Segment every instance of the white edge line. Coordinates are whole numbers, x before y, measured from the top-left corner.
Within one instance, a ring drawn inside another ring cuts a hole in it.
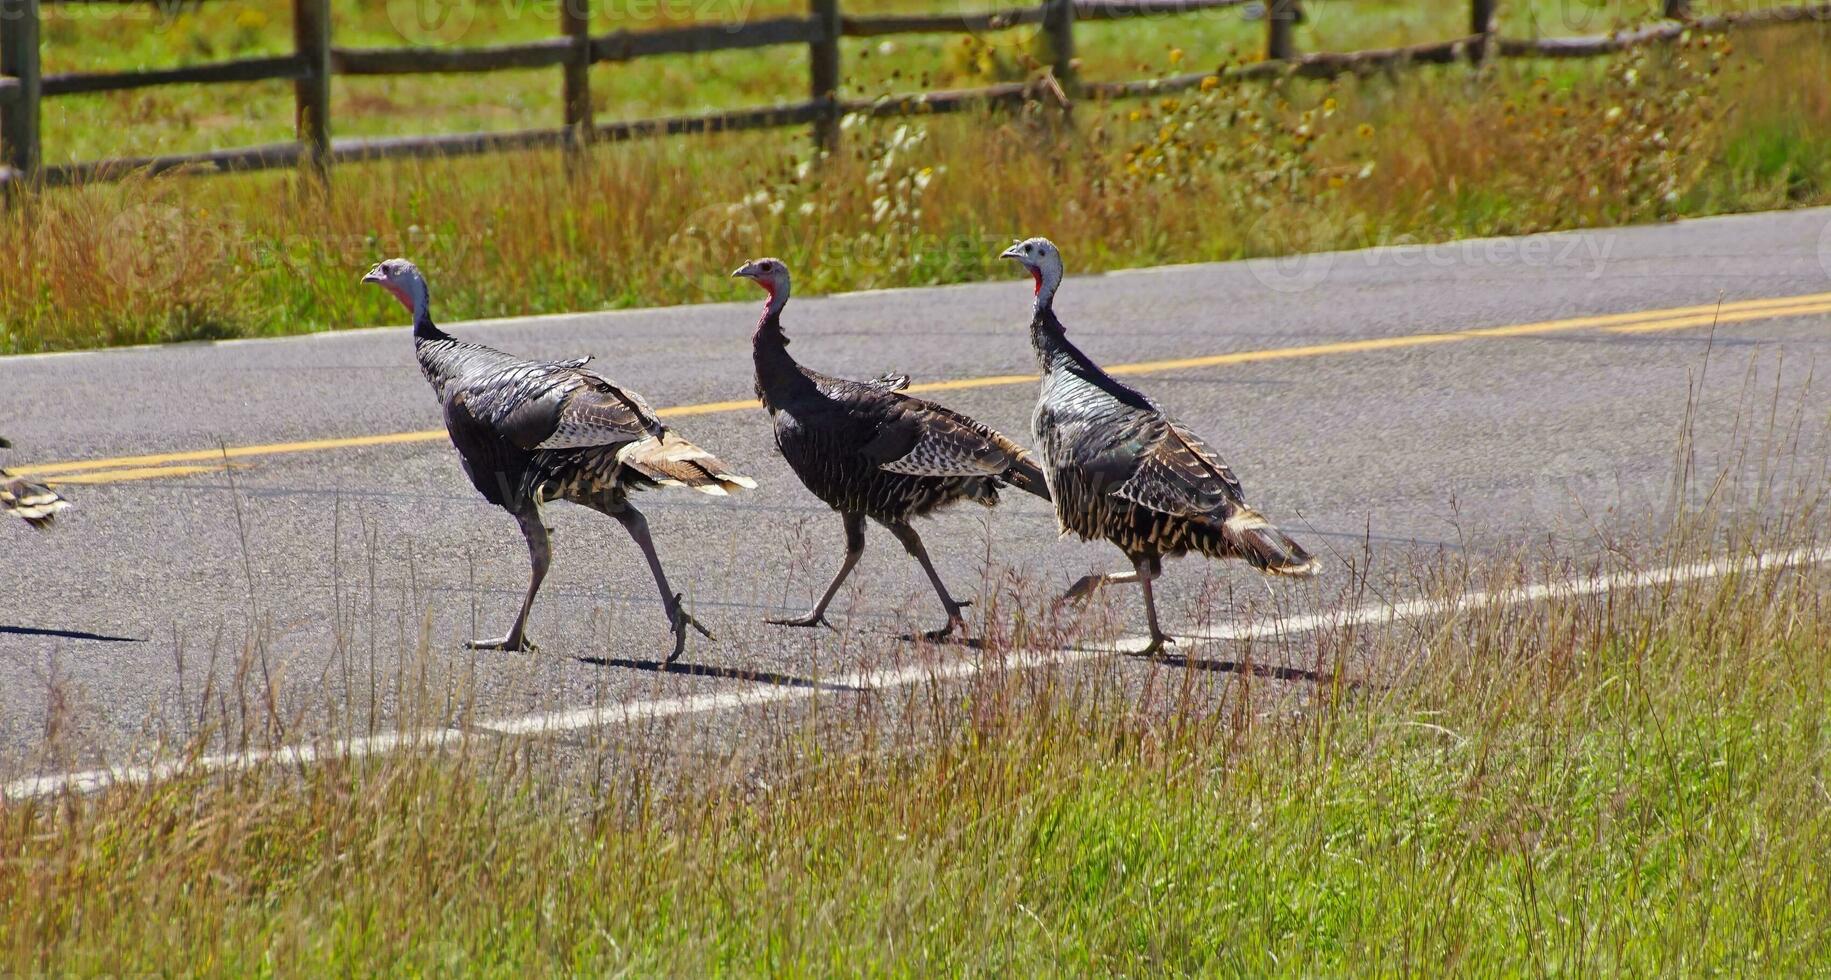
[[[0,798],[16,802],[68,792],[91,793],[113,786],[151,783],[186,774],[249,770],[269,763],[303,767],[326,759],[357,759],[412,748],[439,748],[461,741],[473,731],[504,736],[540,736],[811,698],[822,692],[890,690],[926,682],[943,683],[969,678],[984,671],[989,660],[977,657],[940,664],[916,664],[892,670],[867,670],[823,679],[810,686],[778,686],[543,713],[471,724],[467,728],[441,727],[248,752],[207,755],[144,766],[123,766],[28,778],[6,784]],[[1270,639],[1341,626],[1375,624],[1484,607],[1519,605],[1556,597],[1582,597],[1616,590],[1675,585],[1733,574],[1831,563],[1831,548],[1802,548],[1739,559],[1721,559],[1640,572],[1588,576],[1564,582],[1524,586],[1499,592],[1468,592],[1449,600],[1419,599],[1365,605],[1351,610],[1281,617],[1259,622],[1235,622],[1179,639],[1198,641]],[[1030,654],[1019,653],[994,662],[1008,669],[1031,669],[1072,664],[1115,654],[1136,652],[1146,645],[1146,637],[1126,637],[1119,641]]]

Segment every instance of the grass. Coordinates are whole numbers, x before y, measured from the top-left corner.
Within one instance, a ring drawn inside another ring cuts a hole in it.
[[[384,299],[356,289],[359,272],[381,256],[409,254],[430,273],[438,316],[451,319],[718,300],[738,296],[722,274],[745,256],[772,253],[791,261],[804,292],[950,282],[1006,275],[994,255],[1012,235],[1046,233],[1062,244],[1075,271],[1644,221],[1831,201],[1831,106],[1818,83],[1831,69],[1831,34],[1802,26],[1582,64],[1508,62],[1474,76],[1461,66],[1358,81],[1221,88],[1166,100],[1083,106],[1065,127],[1044,112],[854,124],[839,158],[811,160],[802,135],[776,132],[601,147],[576,177],[551,153],[340,169],[329,201],[282,173],[202,180],[160,179],[53,192],[0,219],[0,352],[20,352],[324,330],[397,321]],[[214,101],[223,89],[182,89],[59,101],[46,135],[54,155],[132,152],[279,138],[203,118],[274,119],[277,113]],[[248,49],[221,50],[236,4],[196,6],[150,37],[106,19],[57,24],[45,56],[53,69],[167,62],[175,49],[192,58],[268,50],[273,24],[249,29]],[[339,115],[341,133],[467,128],[467,100],[517,126],[548,115],[555,81],[542,75],[538,105],[501,79],[393,79],[405,88]],[[775,99],[741,73],[796,69],[775,59],[726,57],[729,74],[658,75],[617,65],[618,77],[643,93],[598,89],[623,114],[689,107],[668,98],[727,105]],[[1091,33],[1084,54],[1113,49],[1141,65],[1090,65],[1089,76],[1181,71],[1214,55],[1167,47],[1155,19],[1105,41]],[[389,24],[374,5],[348,13],[350,43],[385,43]],[[946,71],[947,52],[928,52],[889,72]],[[1330,7],[1316,13],[1312,30],[1366,23]],[[507,38],[541,30],[526,19],[491,27]],[[1595,16],[1626,22],[1634,11],[1610,6]],[[337,97],[359,101],[361,80],[350,80]],[[863,87],[908,88],[886,75]],[[892,65],[897,50],[857,61]],[[119,49],[85,42],[119,35]]]
[[[292,49],[290,5],[284,0],[223,0],[206,4],[50,5],[45,8],[44,59],[46,72],[114,71],[284,54]],[[50,99],[44,122],[48,158],[57,162],[291,140],[291,86],[274,83],[238,86],[182,87]],[[556,70],[445,77],[337,78],[332,116],[341,135],[389,135],[557,125],[563,116]],[[799,100],[807,86],[806,51],[793,46],[755,52],[673,57],[594,67],[591,78],[596,110],[605,118],[629,118]],[[975,38],[923,35],[847,40],[842,55],[849,95],[869,97],[888,91],[1020,79],[1037,44],[1034,27]],[[412,3],[333,0],[335,43],[345,47],[472,46],[558,37],[555,0],[470,0],[424,8],[448,16],[421,18]],[[1264,45],[1264,24],[1228,10],[1080,25],[1078,47],[1088,78],[1148,78],[1176,48],[1204,66],[1253,57]],[[1399,0],[1326,0],[1309,6],[1297,38],[1304,50],[1346,50],[1457,37],[1466,31],[1467,6]],[[592,31],[639,30],[690,22],[732,23],[807,12],[798,0],[671,0],[653,3],[593,3]],[[1502,24],[1515,35],[1591,33],[1658,17],[1658,3],[1533,0],[1505,8]],[[844,4],[846,12],[935,11],[935,0],[869,0]],[[1734,2],[1698,3],[1700,13],[1741,8]],[[978,9],[968,3],[939,9]]]
[[[0,807],[0,970],[15,972],[369,973],[978,974],[1816,974],[1831,964],[1831,812],[1823,799],[1831,724],[1831,578],[1820,566],[1516,606],[1481,603],[1386,630],[1337,629],[1245,651],[1257,662],[1315,664],[1322,680],[1288,686],[1235,673],[1207,688],[1188,671],[1101,665],[1089,672],[989,670],[970,685],[922,690],[909,702],[843,700],[753,722],[749,751],[705,751],[687,729],[593,739],[582,754],[553,744],[473,741],[446,752],[215,777]],[[1566,558],[1420,567],[1417,586],[1440,599],[1578,572]],[[1811,543],[1809,517],[1729,545],[1729,555]],[[1696,553],[1678,545],[1618,551],[1623,567],[1655,567]],[[1062,636],[1010,635],[988,657],[1061,642]]]

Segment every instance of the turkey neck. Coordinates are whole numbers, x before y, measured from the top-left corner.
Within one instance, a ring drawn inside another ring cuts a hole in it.
[[[508,366],[518,360],[513,357],[480,344],[458,340],[437,327],[423,307],[415,313],[413,334],[416,358],[420,363],[424,375],[442,398],[444,382],[489,368]]]
[[[1105,374],[1085,356],[1065,335],[1065,329],[1053,311],[1052,302],[1038,302],[1031,324],[1031,338],[1039,363],[1046,374],[1065,369],[1098,377]]]
[[[771,295],[753,336],[753,357],[756,374],[756,393],[770,411],[774,411],[801,388],[811,387],[811,383],[786,348],[789,342],[781,323],[781,313],[787,299],[787,287],[771,290]]]

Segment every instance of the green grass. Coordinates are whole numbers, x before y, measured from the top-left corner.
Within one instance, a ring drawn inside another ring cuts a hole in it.
[[[596,762],[566,762],[552,746],[477,743],[461,753],[175,783],[0,811],[0,970],[65,972],[318,973],[948,974],[1421,975],[1813,975],[1831,967],[1831,812],[1823,803],[1831,722],[1831,578],[1813,569],[1531,606],[1479,608],[1378,634],[1332,632],[1258,655],[1320,665],[1331,680],[1293,688],[1235,676],[1210,697],[1168,668],[1141,692],[1113,688],[1110,676],[1000,674],[923,695],[913,721],[847,705],[753,724],[755,758],[595,742]],[[1438,593],[1513,580],[1505,564],[1439,578]]]
[[[248,85],[193,86],[55,98],[45,103],[44,134],[47,161],[60,162],[288,141],[292,136],[291,87],[286,82]],[[44,63],[46,72],[126,70],[290,53],[293,45],[287,0],[214,0],[190,5],[59,4],[45,6]],[[495,130],[558,125],[563,117],[556,69],[472,75],[334,79],[332,116],[338,136]],[[626,119],[792,101],[806,97],[806,49],[789,46],[769,50],[661,58],[591,69],[595,109],[603,119]],[[1170,50],[1180,49],[1192,65],[1210,66],[1260,57],[1265,25],[1227,10],[1079,25],[1077,52],[1089,79],[1127,80],[1161,73]],[[922,35],[847,40],[842,47],[848,95],[866,97],[931,87],[971,85],[1023,77],[1037,31],[1032,27],[984,36],[992,51],[982,59],[967,54],[962,36]],[[476,46],[558,37],[554,0],[472,0],[427,8],[457,13],[423,27],[410,0],[367,3],[333,0],[334,43],[345,47]],[[1346,50],[1460,37],[1467,29],[1467,6],[1406,0],[1324,0],[1307,6],[1307,21],[1296,34],[1301,50]],[[736,23],[763,17],[804,13],[807,5],[786,0],[673,0],[645,5],[594,3],[594,33],[704,21]],[[1658,3],[1534,0],[1501,8],[1505,32],[1520,36],[1593,33],[1656,18]],[[930,0],[874,0],[843,5],[851,13],[933,11]],[[1700,12],[1740,7],[1726,2],[1696,4]]]

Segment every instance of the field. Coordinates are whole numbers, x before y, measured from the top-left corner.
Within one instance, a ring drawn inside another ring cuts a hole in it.
[[[738,296],[722,274],[747,256],[775,252],[790,262],[805,293],[1004,276],[994,253],[1012,235],[1046,233],[1063,245],[1076,271],[1641,221],[1831,201],[1831,100],[1818,83],[1831,67],[1831,39],[1822,25],[1691,40],[1681,49],[1579,63],[1504,63],[1475,74],[1461,66],[1330,84],[1228,85],[1176,98],[1079,107],[1070,126],[1046,112],[853,124],[840,159],[815,160],[798,130],[599,147],[577,177],[550,154],[340,169],[328,202],[281,174],[199,180],[172,178],[51,193],[0,220],[0,351],[21,352],[158,341],[280,334],[394,322],[395,314],[354,282],[374,259],[406,253],[428,270],[443,319],[694,302]],[[48,100],[44,142],[51,162],[289,139],[290,101],[285,85],[176,88]],[[288,28],[283,4],[210,3],[167,16],[155,8],[79,5],[47,8],[46,71],[100,70],[285,51]],[[339,136],[556,125],[560,115],[555,71],[449,78],[337,79],[334,118]],[[593,69],[599,119],[773,103],[805,93],[804,52],[673,58]],[[1077,34],[1086,78],[1147,78],[1256,56],[1263,28],[1232,12],[1080,27]],[[1024,77],[1033,38],[848,41],[845,60],[850,96]],[[1298,38],[1302,50],[1341,49],[1454,36],[1463,29],[1461,9],[1404,3],[1316,4]],[[551,10],[538,4],[465,6],[469,23],[432,37],[398,27],[388,5],[350,5],[337,8],[338,44],[479,43],[551,36]],[[1587,33],[1647,18],[1638,6],[1543,5],[1502,12],[1503,30],[1519,34]],[[662,3],[655,17],[706,18],[726,12]],[[601,12],[593,30],[648,24]],[[762,0],[738,17],[775,10]]]
[[[1550,553],[1413,569],[1436,612],[1389,627],[1340,626],[1245,646],[1249,662],[1309,664],[1294,680],[1163,667],[1123,685],[1119,655],[1083,668],[1020,669],[1021,657],[1063,636],[1007,634],[981,654],[997,663],[965,686],[926,685],[906,701],[808,702],[803,710],[757,713],[754,745],[722,749],[699,742],[693,723],[592,735],[581,741],[468,739],[438,751],[175,781],[0,808],[0,969],[8,972],[381,973],[1095,973],[1216,975],[1626,973],[1814,974],[1827,963],[1826,770],[1831,585],[1821,564],[1777,567],[1522,603],[1498,599],[1523,578],[1558,583],[1597,569]],[[1671,568],[1700,557],[1706,539],[1727,538],[1730,558],[1813,553],[1811,502],[1789,523],[1622,547],[1604,570]]]
[[[291,84],[277,82],[238,86],[184,87],[52,99],[46,104],[45,145],[51,162],[286,141],[293,137]],[[284,0],[229,0],[196,5],[47,5],[43,68],[47,73],[124,70],[291,52],[290,5]],[[558,125],[562,117],[558,71],[537,69],[484,75],[339,78],[333,85],[337,136],[421,134]],[[627,119],[805,99],[808,74],[806,49],[786,46],[761,51],[670,57],[592,68],[593,108],[602,119]],[[978,36],[918,35],[844,41],[842,60],[848,98],[1022,79],[1038,43],[1034,26]],[[1159,74],[1173,48],[1184,52],[1187,69],[1255,59],[1264,48],[1264,25],[1230,9],[1077,26],[1078,56],[1089,79],[1126,80]],[[427,7],[445,17],[422,16],[412,3],[333,3],[334,44],[345,47],[476,46],[558,37],[557,0],[477,0]],[[1302,51],[1345,50],[1447,39],[1467,33],[1467,4],[1433,4],[1410,0],[1325,0],[1307,7],[1296,41]],[[592,33],[709,21],[730,23],[805,12],[807,5],[789,0],[670,0],[648,4],[594,3]],[[1658,2],[1533,0],[1501,11],[1502,31],[1512,37],[1596,33],[1656,18]],[[842,11],[856,14],[980,9],[976,5],[930,0],[842,1]],[[1694,5],[1699,13],[1744,9],[1744,4],[1708,0]]]

